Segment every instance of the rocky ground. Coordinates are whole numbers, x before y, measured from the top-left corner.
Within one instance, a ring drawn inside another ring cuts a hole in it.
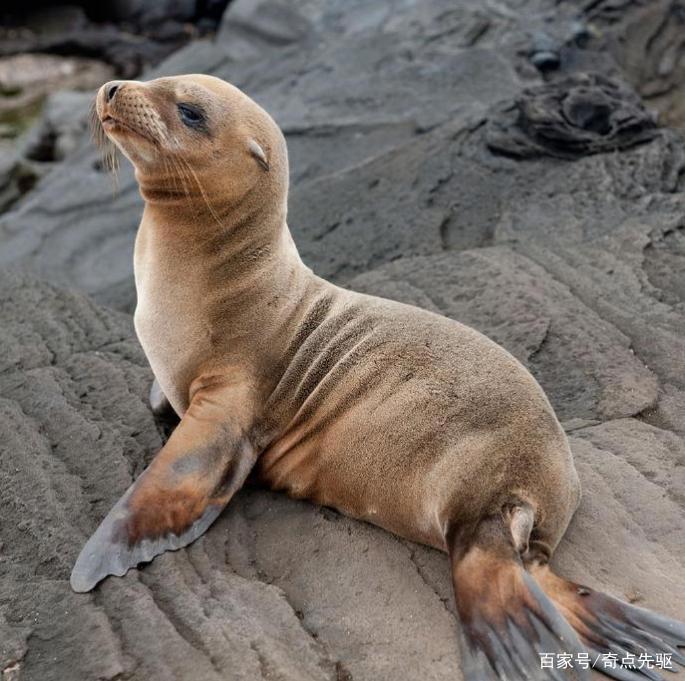
[[[685,620],[685,262],[683,100],[685,14],[679,2],[668,0],[490,0],[233,1],[216,36],[190,42],[141,77],[199,71],[216,74],[242,87],[273,114],[288,137],[293,177],[289,223],[305,261],[319,273],[343,285],[433,309],[477,327],[512,351],[539,378],[569,433],[584,489],[584,499],[554,563],[566,576]],[[47,149],[48,166],[29,187],[13,193],[0,220],[0,647],[1,681],[106,681],[252,679],[358,681],[461,679],[446,557],[321,508],[254,489],[242,491],[212,529],[194,545],[81,596],[69,591],[68,574],[82,543],[162,443],[163,430],[153,419],[145,399],[151,376],[133,331],[132,242],[142,207],[130,169],[122,164],[116,190],[89,139],[85,124],[91,93],[54,92],[9,167],[31,161],[30,150]]]

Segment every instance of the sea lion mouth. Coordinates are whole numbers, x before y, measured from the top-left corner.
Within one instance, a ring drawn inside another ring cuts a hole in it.
[[[127,122],[110,114],[107,114],[102,118],[100,122],[104,131],[107,133],[118,132],[131,133],[145,139],[151,143],[155,142],[150,135]]]

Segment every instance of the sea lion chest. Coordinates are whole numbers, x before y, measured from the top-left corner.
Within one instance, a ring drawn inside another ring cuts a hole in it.
[[[134,255],[134,273],[137,296],[134,323],[137,335],[152,369],[162,389],[177,413],[182,414],[187,408],[188,390],[198,363],[202,357],[204,348],[209,342],[202,323],[203,300],[200,292],[199,269],[193,266],[192,254],[179,252],[174,243],[150,234],[142,224],[136,240]]]

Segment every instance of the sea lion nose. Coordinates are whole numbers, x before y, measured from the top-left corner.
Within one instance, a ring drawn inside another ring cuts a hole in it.
[[[106,99],[109,103],[113,99],[116,93],[121,87],[121,81],[115,81],[108,83],[105,87]]]

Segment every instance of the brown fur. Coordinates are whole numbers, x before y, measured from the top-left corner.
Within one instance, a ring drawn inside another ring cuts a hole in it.
[[[115,118],[106,132],[133,162],[146,204],[136,243],[135,270],[139,301],[135,316],[137,331],[162,390],[181,417],[192,400],[191,386],[211,374],[254,394],[253,402],[232,404],[245,421],[260,455],[253,477],[274,488],[333,507],[417,540],[446,550],[446,536],[516,501],[528,503],[535,513],[534,545],[546,556],[555,548],[579,500],[578,481],[565,437],[549,403],[535,380],[510,354],[474,330],[425,310],[340,289],[316,277],[300,260],[286,225],[288,170],[286,145],[279,128],[265,112],[236,88],[209,76],[186,76],[141,83],[123,82],[110,104],[102,87],[97,106],[100,119]],[[176,103],[188,100],[201,102],[209,117],[206,133],[185,129],[177,114]],[[268,167],[250,151],[255,141],[264,152]]]
[[[122,559],[78,562],[71,584],[85,591],[107,574],[116,574],[169,548],[179,548],[205,530],[251,470],[254,478],[269,487],[330,506],[409,538],[450,552],[457,605],[470,641],[470,679],[515,664],[517,636],[508,639],[509,623],[527,636],[535,629],[527,613],[561,643],[576,637],[522,565],[532,565],[550,596],[580,630],[582,613],[571,586],[542,569],[564,532],[579,501],[579,484],[566,437],[538,383],[509,353],[479,333],[459,323],[418,308],[341,289],[318,278],[301,262],[286,223],[288,164],[285,141],[276,123],[255,103],[231,85],[206,75],[156,79],[148,83],[124,82],[108,102],[109,83],[98,94],[97,113],[107,134],[134,163],[145,207],[135,247],[135,272],[138,300],[134,324],[159,384],[182,421],[157,458],[110,514],[84,550],[88,557],[111,551],[111,529],[127,518],[129,548]],[[201,107],[206,115],[194,128],[181,120],[178,105],[185,102]],[[155,538],[151,548],[142,540]]]

